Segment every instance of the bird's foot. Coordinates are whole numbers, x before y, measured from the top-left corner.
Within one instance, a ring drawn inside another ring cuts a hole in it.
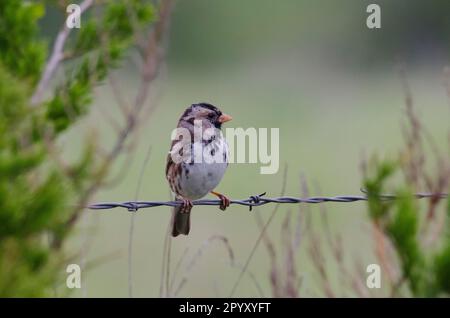
[[[222,211],[225,211],[227,207],[229,207],[231,202],[229,198],[226,196],[217,192],[211,191],[212,194],[218,197],[221,201],[221,203],[219,207]]]
[[[192,201],[188,199],[183,198],[181,199],[182,203],[180,211],[182,213],[186,213],[190,211],[193,206]]]

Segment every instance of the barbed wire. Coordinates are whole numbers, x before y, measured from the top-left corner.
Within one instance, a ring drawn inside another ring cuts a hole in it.
[[[255,207],[265,205],[271,203],[288,203],[293,204],[300,203],[315,204],[327,202],[333,202],[346,203],[360,201],[367,201],[369,198],[365,190],[360,190],[366,195],[350,195],[327,197],[319,196],[304,198],[300,198],[287,196],[271,198],[265,197],[266,192],[259,195],[253,195],[246,199],[238,200],[230,200],[230,205],[233,204],[245,206],[248,206],[250,211]],[[119,208],[124,208],[131,212],[135,212],[141,209],[162,206],[168,206],[172,207],[179,206],[183,204],[181,201],[129,201],[125,202],[109,202],[92,204],[87,207],[88,209],[97,210],[101,210]],[[220,206],[222,201],[217,199],[203,199],[191,201],[194,206]],[[417,199],[429,198],[440,199],[448,198],[448,193],[417,193],[413,195]],[[394,200],[398,198],[398,196],[387,194],[378,196],[380,200]]]

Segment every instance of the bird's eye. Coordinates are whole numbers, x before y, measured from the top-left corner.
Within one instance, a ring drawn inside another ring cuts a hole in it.
[[[213,113],[209,113],[211,114],[208,114],[208,118],[211,119],[213,119],[215,115]]]

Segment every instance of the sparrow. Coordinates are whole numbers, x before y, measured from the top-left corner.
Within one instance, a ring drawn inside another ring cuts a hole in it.
[[[199,199],[210,193],[216,196],[221,200],[220,209],[225,210],[230,204],[230,200],[223,194],[213,191],[220,182],[228,165],[228,146],[222,134],[221,129],[223,123],[230,121],[232,117],[223,113],[216,107],[207,103],[196,103],[187,108],[179,119],[177,128],[189,132],[189,141],[173,138],[166,165],[166,177],[176,200],[181,200],[182,204],[173,208],[172,223],[172,236],[176,238],[179,234],[188,235],[190,230],[190,213],[193,206],[191,201]],[[195,138],[195,131],[201,131],[201,138]],[[200,157],[196,157],[195,150],[198,154],[200,148]],[[196,128],[201,126],[201,130]],[[212,156],[215,160],[211,160]]]

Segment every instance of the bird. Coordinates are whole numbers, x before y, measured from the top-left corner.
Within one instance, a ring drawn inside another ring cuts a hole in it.
[[[216,196],[221,200],[220,209],[225,210],[230,204],[230,198],[214,190],[221,180],[227,168],[229,162],[228,145],[221,131],[222,125],[233,118],[224,113],[212,104],[202,102],[193,104],[185,110],[178,121],[177,128],[190,134],[187,141],[181,138],[174,138],[166,161],[166,177],[176,201],[181,201],[181,205],[173,207],[172,218],[172,236],[176,238],[179,234],[188,235],[190,231],[190,213],[193,206],[192,201],[199,199],[210,193]],[[201,138],[195,138],[196,127],[201,127]],[[195,156],[198,149],[202,150],[200,157]]]

